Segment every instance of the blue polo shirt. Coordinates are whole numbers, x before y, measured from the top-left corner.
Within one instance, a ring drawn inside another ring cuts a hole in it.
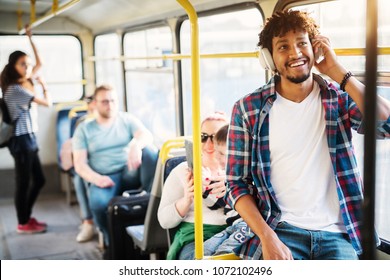
[[[100,174],[105,175],[116,173],[122,170],[127,164],[127,147],[137,131],[145,129],[142,123],[133,116],[127,113],[119,112],[113,124],[109,127],[105,127],[98,124],[96,120],[87,121],[83,122],[77,127],[72,140],[73,151],[82,150],[87,150],[88,156],[88,164],[94,171]]]

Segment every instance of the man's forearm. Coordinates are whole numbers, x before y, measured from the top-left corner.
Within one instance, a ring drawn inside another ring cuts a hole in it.
[[[86,163],[76,163],[75,161],[75,169],[78,175],[80,175],[83,179],[87,181],[95,184],[95,183],[99,178],[101,175],[90,168],[90,166]]]

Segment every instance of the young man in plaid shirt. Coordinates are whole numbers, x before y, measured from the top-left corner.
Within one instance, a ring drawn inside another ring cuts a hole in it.
[[[362,134],[364,86],[338,62],[335,54],[331,47],[329,39],[319,34],[318,27],[314,21],[307,13],[299,11],[285,11],[277,13],[267,20],[265,27],[259,35],[259,46],[269,51],[271,68],[275,74],[267,84],[236,102],[233,109],[228,138],[227,189],[226,200],[245,220],[255,235],[236,252],[246,259],[357,259],[362,252],[360,226],[363,194],[361,179],[354,155],[351,128]],[[379,138],[390,138],[390,102],[378,96],[378,118],[377,133]],[[311,72],[314,65],[321,72],[340,84],[340,89]],[[324,59],[319,62],[315,62],[315,54],[321,49]]]

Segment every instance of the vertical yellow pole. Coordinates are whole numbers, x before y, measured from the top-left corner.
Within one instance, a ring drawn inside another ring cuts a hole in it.
[[[30,8],[30,25],[32,25],[36,20],[36,11],[35,6],[36,0],[30,0],[31,7]]]
[[[203,259],[203,229],[202,206],[202,192],[201,169],[201,147],[200,136],[201,132],[200,127],[200,66],[199,43],[198,18],[195,9],[188,0],[176,0],[186,11],[189,17],[191,29],[191,58],[192,80],[192,107],[193,141],[194,175],[194,183],[195,189],[194,193],[195,229],[195,259]]]
[[[17,19],[18,17],[17,22],[18,31],[19,29],[20,31],[23,27],[22,15],[22,11],[20,10],[18,10],[17,13]]]
[[[52,8],[52,12],[54,13],[58,10],[59,6],[59,0],[53,0]]]

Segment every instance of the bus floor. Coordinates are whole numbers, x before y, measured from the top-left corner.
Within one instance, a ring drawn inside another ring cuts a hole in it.
[[[0,200],[0,259],[5,260],[76,260],[80,259],[87,260],[97,260],[102,259],[102,254],[98,245],[98,235],[91,241],[83,243],[78,243],[76,239],[81,221],[79,213],[79,205],[71,206],[67,205],[63,194],[42,194],[38,199],[33,210],[33,216],[39,220],[47,223],[48,227],[46,232],[41,234],[18,234],[16,231],[17,224],[16,213],[13,200],[9,198]]]

